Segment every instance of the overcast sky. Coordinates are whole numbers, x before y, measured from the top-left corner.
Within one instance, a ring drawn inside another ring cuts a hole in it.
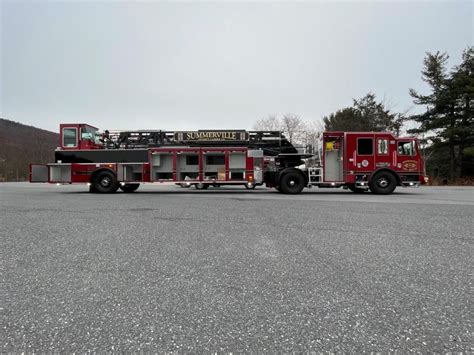
[[[394,110],[403,111],[413,106],[408,88],[424,89],[420,74],[425,51],[448,51],[451,65],[459,63],[462,50],[473,43],[473,1],[367,2],[236,2],[85,2],[1,1],[1,98],[0,117],[55,131],[60,122],[86,122],[104,129],[148,129],[251,128],[256,119],[269,114],[295,113],[307,120],[319,120],[325,115],[351,104],[352,100],[372,91],[380,98],[385,97]]]

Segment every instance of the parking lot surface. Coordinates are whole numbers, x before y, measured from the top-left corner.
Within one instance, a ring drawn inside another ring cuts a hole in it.
[[[20,183],[4,183],[0,185],[1,287],[1,345],[3,351],[129,351],[228,352],[373,351],[472,351],[474,346],[472,334],[473,304],[472,299],[474,188],[460,187],[397,189],[394,195],[355,194],[344,190],[312,189],[296,196],[283,195],[263,187],[249,192],[242,187],[199,190],[157,186],[141,186],[136,193],[105,195],[86,193],[86,186],[61,186]]]

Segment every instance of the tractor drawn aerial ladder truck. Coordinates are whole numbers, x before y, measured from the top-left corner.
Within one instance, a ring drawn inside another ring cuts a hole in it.
[[[298,194],[306,187],[344,187],[356,193],[368,191],[378,194],[391,194],[397,186],[415,187],[425,183],[424,165],[417,139],[410,137],[405,138],[395,137],[391,133],[369,132],[324,132],[314,154],[302,153],[279,131],[215,130],[181,131],[142,130],[138,131],[105,131],[101,133],[94,127],[87,124],[60,124],[59,146],[55,151],[55,162],[48,164],[30,164],[30,182],[42,182],[60,184],[88,184],[91,192],[112,193],[120,189],[124,192],[133,192],[143,183],[192,185],[204,189],[210,186],[233,185],[243,185],[250,189],[261,184],[287,194]]]

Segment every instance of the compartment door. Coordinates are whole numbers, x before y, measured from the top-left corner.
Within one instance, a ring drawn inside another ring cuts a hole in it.
[[[44,183],[49,181],[49,170],[48,165],[44,164],[30,164],[30,168],[29,181],[32,183]]]
[[[344,148],[343,145],[343,140],[341,136],[335,136],[333,137],[329,136],[325,137],[324,144],[324,182],[343,182],[343,160],[342,153]]]

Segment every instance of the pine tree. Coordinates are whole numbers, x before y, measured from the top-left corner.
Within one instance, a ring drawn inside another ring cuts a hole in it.
[[[462,63],[458,66],[456,66],[452,74],[452,78],[453,96],[455,100],[455,110],[456,114],[459,118],[459,123],[456,132],[459,138],[459,155],[458,162],[461,176],[470,175],[474,174],[474,83],[474,47],[470,47],[463,52]]]
[[[427,95],[423,95],[410,88],[410,94],[413,98],[415,104],[426,107],[426,112],[410,117],[415,121],[419,123],[419,127],[410,131],[412,133],[421,133],[426,136],[426,140],[432,144],[431,149],[435,153],[447,148],[448,152],[448,162],[438,161],[449,165],[448,177],[452,180],[462,175],[462,171],[465,149],[472,143],[473,127],[473,92],[474,88],[473,81],[473,48],[468,48],[463,55],[463,62],[449,73],[447,69],[447,61],[449,57],[446,53],[427,53],[422,72],[422,80],[428,83],[431,92]],[[446,154],[438,154],[440,158]]]
[[[366,124],[362,119],[359,113],[353,107],[349,107],[337,111],[323,118],[324,125],[326,131],[364,131],[368,130],[368,126]]]
[[[390,131],[398,134],[403,123],[403,116],[399,114],[395,114],[385,107],[384,102],[377,102],[376,97],[373,93],[369,93],[361,99],[353,99],[353,106],[338,111],[323,118],[326,131],[373,131],[377,132],[384,131]]]

